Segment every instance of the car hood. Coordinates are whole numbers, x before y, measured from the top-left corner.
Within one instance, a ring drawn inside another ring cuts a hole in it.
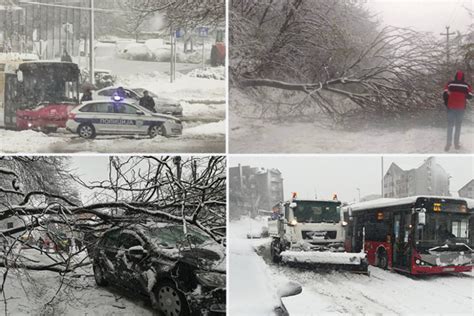
[[[179,121],[182,121],[178,118],[174,116],[165,114],[157,113],[148,113],[154,117],[170,119],[173,120],[181,122]]]

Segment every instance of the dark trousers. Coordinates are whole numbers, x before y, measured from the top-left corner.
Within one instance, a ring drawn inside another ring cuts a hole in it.
[[[461,127],[464,114],[464,110],[454,109],[448,109],[447,116],[448,121],[447,138],[447,145],[451,145],[452,144],[453,136],[453,129],[454,131],[454,143],[456,146],[460,144],[460,141]]]

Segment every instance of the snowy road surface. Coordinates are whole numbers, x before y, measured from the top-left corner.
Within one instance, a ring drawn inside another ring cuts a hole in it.
[[[231,299],[229,306],[230,315],[274,315],[273,310],[278,303],[276,291],[288,281],[296,281],[302,285],[304,291],[298,295],[282,299],[290,315],[355,314],[409,314],[424,315],[443,314],[472,315],[474,311],[474,274],[438,276],[419,278],[413,278],[372,267],[370,267],[371,277],[347,272],[316,272],[275,265],[264,255],[268,250],[270,239],[249,240],[245,237],[249,230],[263,223],[247,219],[230,222],[230,281],[229,288]]]
[[[260,119],[244,118],[238,116],[230,110],[229,131],[229,151],[234,153],[363,153],[443,153],[446,139],[446,129],[442,127],[423,126],[408,128],[369,128],[359,131],[347,131],[327,128],[310,123],[278,123],[264,122]],[[463,148],[459,150],[451,150],[451,153],[474,153],[474,126],[473,121],[465,120],[462,129],[461,141]]]
[[[84,153],[88,152],[111,153],[128,153],[132,152],[141,153],[163,153],[167,152],[184,153],[216,153],[225,152],[225,121],[211,122],[207,122],[202,124],[188,124],[188,127],[185,126],[182,136],[174,138],[157,137],[151,140],[148,136],[98,136],[96,139],[90,140],[83,139],[76,135],[63,130],[53,134],[47,135],[40,132],[30,131],[13,131],[0,129],[0,146],[2,152],[11,153],[66,153],[79,152]]]

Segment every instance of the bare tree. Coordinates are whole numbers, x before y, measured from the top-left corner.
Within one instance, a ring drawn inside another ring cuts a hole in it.
[[[120,227],[153,221],[175,223],[185,226],[190,225],[198,227],[216,241],[225,244],[226,224],[226,172],[225,157],[110,157],[108,178],[88,184],[75,175],[68,176],[70,187],[75,183],[91,191],[90,199],[83,201],[78,201],[74,198],[45,184],[37,187],[29,182],[33,173],[41,174],[41,169],[34,171],[29,167],[32,158],[18,157],[11,157],[0,160],[0,201],[0,220],[18,218],[17,226],[1,230],[3,250],[0,254],[0,267],[4,267],[3,272],[3,283],[0,289],[4,297],[5,313],[7,309],[7,300],[5,294],[5,282],[10,271],[19,269],[48,271],[60,273],[61,281],[56,293],[61,291],[69,275],[79,268],[91,264],[85,250],[95,246],[96,237],[106,230],[116,226]],[[49,257],[48,263],[36,262],[24,256],[18,251],[19,247],[25,246],[42,253],[42,246],[33,241],[38,233],[45,234],[52,240],[58,249],[57,255],[44,254]],[[33,162],[37,164],[47,164],[51,162],[48,157],[36,157]],[[50,176],[46,173],[41,175],[39,183],[44,181],[43,177]],[[55,301],[53,296],[48,303]]]
[[[235,0],[230,3],[230,44],[231,60],[230,64],[231,86],[241,89],[254,89],[255,93],[263,95],[262,114],[277,113],[286,117],[300,117],[309,109],[316,108],[317,115],[326,114],[338,122],[355,113],[403,113],[439,106],[439,88],[446,79],[445,66],[442,61],[443,47],[433,36],[408,29],[385,27],[381,29],[366,10],[355,2],[339,1],[276,0],[263,2]],[[341,106],[342,101],[350,101],[348,109]],[[277,102],[272,98],[272,94],[277,95]],[[288,100],[285,104],[281,99]]]

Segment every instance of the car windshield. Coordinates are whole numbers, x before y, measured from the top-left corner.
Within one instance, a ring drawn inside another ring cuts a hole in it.
[[[293,209],[294,215],[297,219],[298,222],[316,223],[321,222],[332,222],[334,223],[339,222],[340,216],[338,210],[338,204],[333,202],[309,201],[296,201],[297,206]]]
[[[149,232],[154,243],[162,246],[174,248],[183,243],[187,241],[194,245],[201,245],[210,240],[210,238],[202,233],[198,230],[192,227],[188,226],[187,229],[187,236],[184,235],[183,226],[179,225],[170,225],[163,227],[154,227],[150,228]]]

